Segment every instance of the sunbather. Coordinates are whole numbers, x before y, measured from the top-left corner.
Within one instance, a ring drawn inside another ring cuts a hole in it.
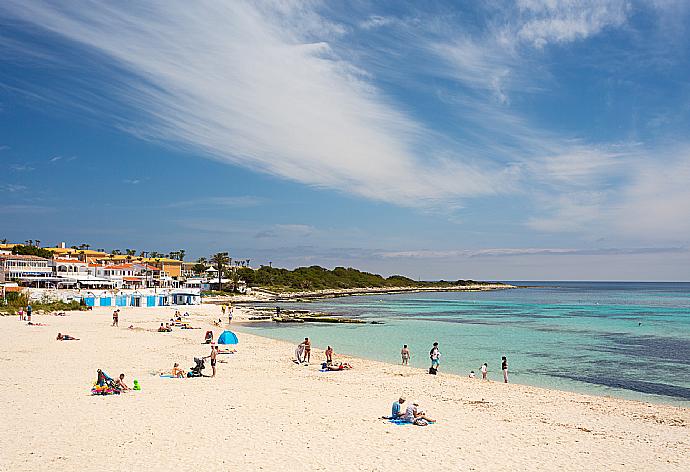
[[[425,426],[430,423],[434,423],[436,421],[426,416],[424,412],[419,408],[419,404],[415,401],[412,405],[408,406],[405,413],[404,418],[407,422],[420,426]]]
[[[186,373],[181,369],[179,368],[179,364],[175,363],[173,368],[171,372],[172,377],[184,378],[186,377]]]
[[[119,377],[116,381],[115,384],[117,388],[123,391],[126,391],[131,389],[124,383],[124,378],[125,376],[122,372]]]
[[[60,341],[77,340],[79,340],[79,338],[76,338],[69,335],[65,334],[58,333],[57,337],[56,339]]]
[[[327,370],[332,371],[336,371],[349,370],[353,368],[349,363],[341,363],[337,366],[333,365],[327,365]]]

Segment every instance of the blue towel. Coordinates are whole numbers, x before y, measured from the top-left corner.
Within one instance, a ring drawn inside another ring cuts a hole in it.
[[[388,422],[397,425],[410,425],[413,424],[403,419],[389,419]]]

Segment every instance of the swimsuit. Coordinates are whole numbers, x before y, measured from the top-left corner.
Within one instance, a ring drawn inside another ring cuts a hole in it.
[[[216,365],[216,359],[211,359],[211,365],[212,367]]]

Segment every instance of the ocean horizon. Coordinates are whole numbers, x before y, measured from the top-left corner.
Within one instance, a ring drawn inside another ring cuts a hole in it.
[[[336,352],[399,364],[402,345],[407,344],[412,352],[411,366],[423,368],[429,367],[428,352],[433,342],[438,341],[442,352],[441,373],[467,375],[473,370],[478,376],[481,364],[487,362],[490,380],[502,381],[500,362],[503,355],[508,357],[510,382],[561,390],[685,406],[690,406],[690,282],[505,281],[523,288],[483,292],[446,292],[356,296],[303,302],[282,302],[278,305],[285,309],[305,309],[379,322],[384,324],[287,324],[263,323],[242,325],[239,330],[296,343],[307,336],[321,349],[330,344]]]

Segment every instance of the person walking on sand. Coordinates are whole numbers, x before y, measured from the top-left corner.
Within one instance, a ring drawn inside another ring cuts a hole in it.
[[[228,323],[231,323],[232,321],[234,309],[234,305],[231,304],[229,307],[228,314]]]
[[[212,376],[210,377],[215,377],[216,373],[216,362],[218,350],[218,346],[214,344],[212,344],[211,348],[211,352],[209,356],[205,356],[204,359],[209,358],[210,358],[211,365],[212,369]]]
[[[430,350],[431,368],[434,372],[438,370],[440,362],[441,353],[438,347],[438,342],[434,342],[433,345],[432,349]]]
[[[502,369],[504,381],[504,383],[508,383],[508,364],[506,356],[502,356]]]
[[[326,361],[327,365],[333,364],[332,363],[333,350],[331,346],[328,346],[325,352]]]
[[[410,357],[410,352],[408,348],[408,345],[405,344],[402,349],[401,351],[402,365],[408,365]]]
[[[485,380],[487,380],[487,374],[488,368],[487,363],[485,363],[481,366],[480,370],[482,375],[482,379]]]
[[[226,311],[226,305],[223,304],[221,307],[222,311],[222,316],[225,317]]]
[[[113,317],[113,322],[111,326],[119,326],[119,309],[116,309],[113,313],[112,319]]]
[[[308,337],[304,339],[304,362],[309,364],[310,360],[311,343]]]

